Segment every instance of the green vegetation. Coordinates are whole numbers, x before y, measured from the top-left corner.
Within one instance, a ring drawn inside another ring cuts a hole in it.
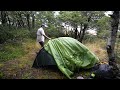
[[[102,62],[108,62],[108,57],[106,47],[107,43],[107,39],[110,35],[111,25],[111,17],[108,17],[104,15],[105,11],[59,11],[59,15],[55,16],[55,11],[0,11],[0,78],[15,79],[66,79],[66,77],[58,70],[53,70],[45,68],[36,69],[32,68],[31,69],[34,60],[36,56],[36,52],[38,52],[41,47],[40,47],[39,43],[36,42],[36,33],[41,24],[45,24],[48,26],[45,30],[46,35],[47,35],[52,38],[62,37],[63,36],[67,36],[75,38],[81,42],[85,45],[94,53],[99,57],[101,63]],[[115,53],[118,65],[119,63],[120,65],[120,38],[117,38],[115,46]],[[86,70],[82,70],[78,72],[80,73],[76,73],[74,77],[75,78],[80,75],[84,77],[84,78],[88,78],[91,72]],[[96,29],[97,31],[97,36],[89,35],[85,31],[89,29]],[[78,32],[76,28],[80,27],[81,31]],[[120,35],[120,31],[116,34]],[[45,44],[48,40],[46,39]]]
[[[20,56],[19,56],[20,54],[13,59],[5,60],[1,62],[0,63],[1,74],[1,78],[5,78],[20,79],[66,79],[66,77],[58,70],[54,70],[47,68],[43,68],[37,69],[31,68],[36,55],[36,53],[39,49],[40,48],[38,43],[33,39],[25,39],[21,46],[19,46],[19,50],[20,49],[21,49],[20,47],[22,47],[23,53],[25,53],[24,55]],[[93,43],[94,42],[89,42],[87,41],[83,42],[89,49],[99,57],[101,61],[106,61],[107,59],[107,57],[106,50],[102,48],[106,47],[104,46],[106,45],[104,40],[97,40],[97,41]],[[73,78],[75,78],[80,75],[84,77],[84,78],[88,78],[91,72],[89,71],[91,70],[80,70],[78,74],[77,72]],[[10,55],[6,55],[7,58]],[[101,44],[98,43],[101,42]],[[46,42],[47,44],[47,39]],[[18,48],[18,47],[14,47],[17,48]]]
[[[22,47],[17,45],[17,46],[12,45],[10,44],[6,44],[8,45],[3,45],[5,46],[1,48],[4,50],[1,50],[0,55],[0,62],[1,62],[5,61],[10,60],[21,57],[21,56],[25,55],[25,53]]]

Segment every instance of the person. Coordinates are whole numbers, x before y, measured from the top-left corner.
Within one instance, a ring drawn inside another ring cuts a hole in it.
[[[45,37],[48,39],[52,39],[50,38],[46,35],[44,31],[45,25],[42,24],[41,26],[37,31],[37,43],[38,41],[42,48],[44,45]]]

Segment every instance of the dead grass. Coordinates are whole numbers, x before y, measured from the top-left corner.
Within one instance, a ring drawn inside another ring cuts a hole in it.
[[[88,42],[90,43],[85,43],[85,47],[86,46],[99,58],[101,62],[107,61],[108,60],[107,56],[106,45],[105,41],[101,40],[98,40],[94,43],[92,43]]]

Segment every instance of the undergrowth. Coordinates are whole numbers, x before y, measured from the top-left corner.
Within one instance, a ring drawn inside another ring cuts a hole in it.
[[[94,38],[92,42],[90,41],[91,42],[86,41],[88,42],[84,41],[84,45],[88,47],[88,49],[94,53],[99,59],[101,61],[107,61],[108,60],[106,48],[106,44],[105,40],[99,39],[95,39],[94,41]]]

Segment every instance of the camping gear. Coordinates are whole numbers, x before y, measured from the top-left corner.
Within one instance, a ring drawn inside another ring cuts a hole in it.
[[[75,70],[79,70],[81,68],[87,69],[92,68],[98,61],[99,63],[99,61],[98,57],[94,54],[84,45],[77,40],[73,38],[69,37],[60,37],[58,38],[57,38],[49,40],[39,52],[37,55],[33,64],[33,67],[37,68],[41,68],[40,67],[48,65],[52,66],[53,65],[57,65],[57,66],[63,74],[64,74],[69,78],[71,78],[71,75],[73,75]]]
[[[115,79],[116,78],[116,74],[114,74],[113,67],[108,64],[100,64],[94,67],[95,68],[92,74],[91,73],[91,78],[96,79]],[[92,75],[93,73],[94,75],[95,76]]]

